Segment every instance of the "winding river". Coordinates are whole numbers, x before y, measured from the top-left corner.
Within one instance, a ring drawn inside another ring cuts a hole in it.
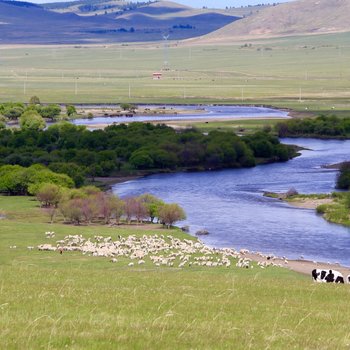
[[[155,121],[163,122],[168,121],[202,120],[209,119],[258,119],[267,118],[271,119],[276,118],[288,118],[288,112],[264,107],[240,106],[212,106],[182,105],[166,105],[167,110],[174,109],[174,114],[149,114],[145,116],[140,115],[131,117],[97,117],[89,119],[79,119],[72,121],[75,125],[85,125],[89,127],[96,125],[106,125],[116,123],[136,122]],[[104,108],[110,108],[114,106],[106,106],[100,105],[96,106],[90,105],[92,106],[84,106],[85,109]],[[188,111],[184,114],[175,114],[175,113],[176,109]],[[144,106],[140,105],[140,107],[156,108],[161,106]]]
[[[301,156],[288,162],[271,164],[248,169],[228,170],[197,173],[182,173],[155,175],[115,185],[113,191],[121,196],[136,195],[147,192],[158,196],[168,202],[176,202],[185,208],[188,219],[182,223],[190,225],[191,234],[202,228],[209,230],[210,234],[200,238],[209,246],[242,248],[296,258],[304,257],[305,259],[334,262],[350,266],[350,228],[328,223],[313,210],[295,208],[283,202],[262,196],[263,191],[286,191],[292,187],[296,188],[300,193],[322,193],[334,191],[336,171],[324,169],[322,165],[349,160],[350,148],[350,141],[340,141],[305,139],[282,139],[283,143],[296,144],[310,150],[303,150]]]

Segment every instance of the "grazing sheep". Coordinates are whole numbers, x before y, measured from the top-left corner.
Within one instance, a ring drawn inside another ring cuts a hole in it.
[[[205,245],[201,242],[188,239],[182,239],[176,238],[171,235],[144,235],[140,237],[133,235],[125,237],[118,236],[118,240],[113,241],[112,237],[105,237],[101,235],[96,235],[91,239],[86,239],[81,235],[68,235],[63,239],[56,242],[56,247],[49,244],[43,244],[37,247],[39,250],[52,251],[58,250],[61,254],[64,252],[80,252],[84,255],[95,257],[109,258],[109,262],[116,263],[119,259],[129,259],[128,266],[131,267],[137,264],[142,266],[148,258],[152,264],[157,267],[170,267],[177,266],[181,268],[197,266],[215,268],[221,267],[230,268],[234,266],[241,268],[252,268],[251,261],[253,261],[245,256],[250,253],[248,250],[243,249],[239,252],[232,248],[212,248]],[[258,264],[262,269],[269,265],[278,266],[271,261],[269,264],[265,263]],[[276,259],[272,254],[265,256],[261,253],[258,253],[264,258],[271,260]],[[51,232],[46,236],[52,236]]]

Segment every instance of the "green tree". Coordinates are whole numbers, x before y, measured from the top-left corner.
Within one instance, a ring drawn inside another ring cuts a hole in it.
[[[343,163],[338,174],[336,183],[336,187],[339,189],[343,189],[347,190],[350,189],[350,162],[347,162]]]
[[[41,104],[40,100],[38,96],[32,96],[29,101],[29,104],[32,105],[39,105]]]
[[[43,118],[47,118],[52,120],[56,120],[58,116],[59,116],[61,112],[61,108],[60,106],[56,104],[52,104],[52,105],[45,106],[40,109],[40,114]]]
[[[46,124],[42,116],[37,112],[33,110],[30,110],[25,112],[21,115],[19,123],[21,128],[21,129],[25,130],[29,129],[30,130],[41,130],[45,128]]]
[[[16,120],[21,117],[21,116],[24,112],[24,109],[25,108],[17,106],[19,107],[14,106],[16,107],[9,108],[4,110],[2,114],[7,118],[11,120]]]
[[[186,219],[186,215],[183,209],[177,204],[173,203],[174,204],[164,204],[159,210],[159,218],[162,223],[168,227],[166,228],[170,228],[175,222],[184,220]]]
[[[43,207],[57,207],[57,206],[60,201],[62,197],[62,189],[60,186],[50,183],[42,183],[39,188],[36,194],[36,197]]]
[[[162,200],[153,195],[147,193],[142,195],[139,198],[146,208],[151,221],[153,224],[154,219],[159,216],[159,211],[161,207],[165,204]]]
[[[77,111],[74,105],[67,105],[66,108],[66,112],[69,117],[70,117],[77,114]]]

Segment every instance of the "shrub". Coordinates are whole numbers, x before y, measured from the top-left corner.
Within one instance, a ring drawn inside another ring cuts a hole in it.
[[[186,219],[186,215],[183,209],[177,204],[164,204],[159,210],[159,218],[163,224],[167,226],[167,228],[170,228],[174,223],[178,221],[184,220]]]

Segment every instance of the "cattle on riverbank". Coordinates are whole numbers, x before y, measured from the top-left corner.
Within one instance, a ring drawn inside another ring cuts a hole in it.
[[[342,274],[338,271],[334,270],[330,270],[314,269],[312,272],[312,276],[314,281],[316,282],[323,283],[340,283],[344,284],[344,278]],[[349,277],[348,280],[349,282]]]

